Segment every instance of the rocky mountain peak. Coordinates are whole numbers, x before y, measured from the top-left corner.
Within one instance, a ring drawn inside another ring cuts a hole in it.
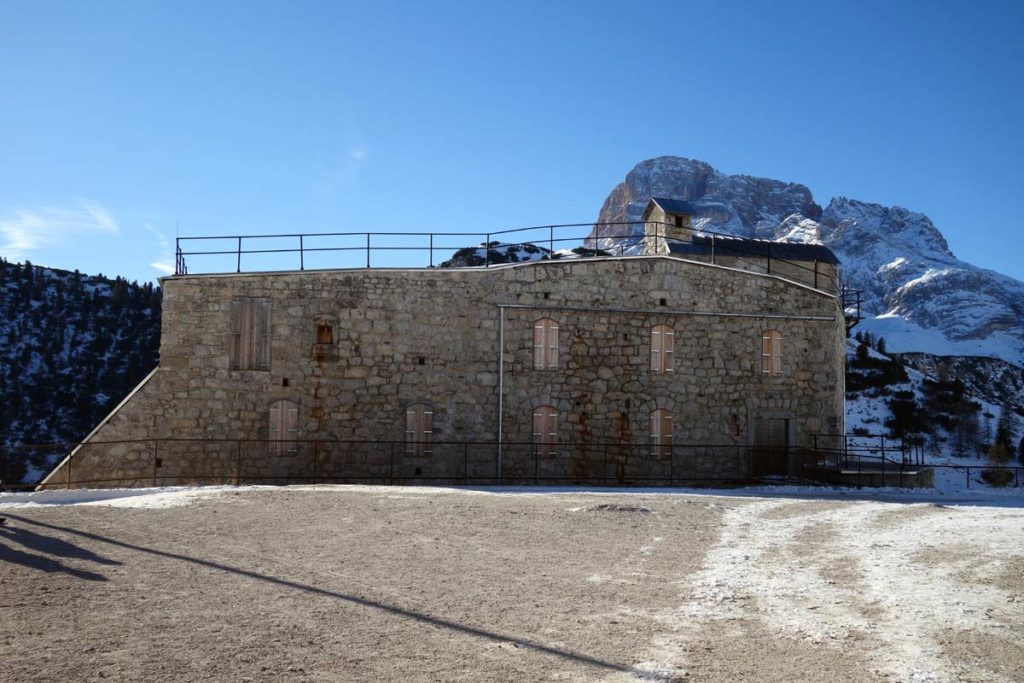
[[[639,221],[650,197],[659,196],[690,201],[695,207],[694,226],[699,230],[749,237],[825,244],[839,256],[844,281],[863,292],[864,312],[870,316],[861,323],[862,328],[886,339],[892,352],[920,352],[944,356],[991,356],[1024,367],[1024,283],[956,259],[939,229],[923,214],[897,206],[889,207],[845,197],[835,197],[823,211],[806,185],[744,175],[725,175],[703,161],[666,155],[641,162],[612,190],[599,213],[598,222]],[[627,239],[619,226],[612,230],[598,226],[590,236],[597,246],[615,253]],[[642,225],[630,225],[630,234],[640,234]]]

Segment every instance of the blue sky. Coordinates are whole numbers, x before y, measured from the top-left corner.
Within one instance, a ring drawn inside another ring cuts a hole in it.
[[[547,2],[194,2],[7,2],[0,12],[0,256],[88,272],[152,280],[171,264],[173,237],[180,235],[371,230],[470,230],[593,220],[609,191],[642,159],[669,154],[703,159],[724,172],[758,175],[807,184],[821,205],[838,194],[929,214],[960,258],[1024,279],[1023,221],[1024,7],[1021,3],[873,2]]]

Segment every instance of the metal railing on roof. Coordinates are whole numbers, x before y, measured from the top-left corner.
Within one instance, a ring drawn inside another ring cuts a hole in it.
[[[584,223],[535,226],[486,232],[361,232],[295,233],[260,235],[228,235],[176,238],[176,275],[190,274],[189,263],[204,259],[219,264],[212,269],[202,269],[192,274],[211,274],[320,269],[489,267],[519,262],[564,259],[622,257],[635,254],[644,242],[647,225],[659,225],[673,229],[673,223],[633,222]],[[686,257],[795,279],[819,289],[838,294],[841,288],[834,270],[826,267],[826,262],[779,257],[795,244],[741,238],[709,231],[693,231],[702,244],[687,251]],[[685,241],[661,236],[669,244],[690,245]]]

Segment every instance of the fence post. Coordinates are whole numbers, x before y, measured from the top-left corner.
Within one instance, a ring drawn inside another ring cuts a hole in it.
[[[814,288],[817,289],[818,287],[818,261],[816,258],[814,261]]]
[[[366,235],[366,266],[368,270],[371,266],[371,258],[370,254],[371,248],[371,233],[367,232]]]
[[[766,244],[767,268],[767,272],[771,274],[771,249],[770,242]]]
[[[241,272],[240,266],[242,249],[242,238],[240,235],[237,239],[237,259],[236,272],[239,273]]]
[[[300,248],[299,250],[300,254],[300,270],[304,270],[304,245],[303,241],[304,237],[301,233],[299,236]]]
[[[489,267],[489,252],[490,248],[489,243],[490,245],[490,233],[487,232],[484,245],[485,257],[485,267]]]
[[[65,480],[65,486],[66,490],[70,489],[71,477],[71,471],[73,458],[70,454],[67,461],[66,475]]]
[[[553,226],[549,226],[549,254],[550,258],[554,258],[553,241]]]
[[[715,233],[711,233],[711,264],[716,264]]]
[[[429,267],[433,268],[433,237],[434,237],[433,233],[429,233]]]

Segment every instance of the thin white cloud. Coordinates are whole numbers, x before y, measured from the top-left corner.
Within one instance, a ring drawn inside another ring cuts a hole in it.
[[[358,146],[351,148],[348,153],[350,159],[357,162],[362,162],[367,158],[368,152],[368,148],[364,145],[358,145]]]
[[[160,256],[158,260],[151,262],[149,265],[156,270],[164,274],[173,274],[175,270],[173,252],[170,240],[166,236],[161,230],[147,223],[144,226],[146,230],[156,237],[160,252]]]
[[[112,213],[96,202],[86,199],[77,199],[74,207],[44,207],[33,209],[20,208],[10,211],[7,216],[0,218],[0,253],[11,260],[17,261],[27,258],[32,252],[56,246],[65,246],[82,236],[98,234],[119,234],[120,230]]]

